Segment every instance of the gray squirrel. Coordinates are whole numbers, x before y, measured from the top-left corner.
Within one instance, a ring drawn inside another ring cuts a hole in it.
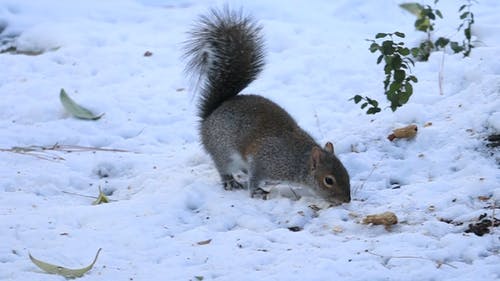
[[[214,9],[207,15],[203,15],[189,33],[189,38],[185,43],[186,72],[191,74],[198,79],[200,96],[199,113],[201,120],[200,133],[203,146],[210,155],[222,179],[223,187],[227,190],[244,187],[234,179],[233,174],[242,171],[248,175],[248,186],[251,196],[265,196],[266,192],[258,186],[265,180],[270,180],[295,183],[310,188],[314,193],[335,204],[351,201],[349,173],[333,152],[333,145],[328,142],[323,149],[294,120],[285,110],[275,103],[259,95],[237,95],[257,78],[264,66],[264,44],[261,32],[262,27],[254,21],[252,17],[244,15],[241,10],[235,11],[226,7],[220,10]]]

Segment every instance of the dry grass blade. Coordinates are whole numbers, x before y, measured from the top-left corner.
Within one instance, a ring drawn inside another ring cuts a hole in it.
[[[29,146],[31,147],[13,147],[9,149],[6,149],[0,148],[0,152],[8,152],[26,155],[33,156],[39,159],[51,161],[58,161],[65,160],[63,157],[59,156],[54,153],[48,152],[43,149],[37,148],[39,147],[35,147]]]
[[[439,268],[443,265],[446,265],[453,268],[457,269],[457,267],[448,263],[440,261],[436,261],[428,258],[417,256],[384,256],[376,253],[370,252],[372,251],[365,250],[366,253],[382,258],[384,262],[384,266],[392,259],[415,259],[426,260],[437,263],[436,264],[436,267]]]
[[[106,152],[136,153],[136,152],[120,149],[105,148],[84,146],[70,145],[64,145],[56,144],[52,146],[40,146],[34,145],[23,147],[16,146],[8,149],[4,148],[0,148],[0,152],[8,152],[26,155],[33,156],[42,160],[57,161],[65,160],[64,158],[53,152],[63,152],[67,153],[76,152],[93,152],[97,151]]]

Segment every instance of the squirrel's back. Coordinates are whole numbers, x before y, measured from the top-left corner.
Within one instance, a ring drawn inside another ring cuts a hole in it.
[[[198,79],[201,95],[198,114],[204,120],[218,107],[225,101],[235,96],[257,78],[264,65],[264,46],[260,27],[252,18],[243,15],[242,11],[233,11],[227,8],[219,10],[212,9],[209,15],[201,17],[190,33],[190,38],[186,43],[186,51],[185,55],[189,60],[186,68],[187,72],[191,73]]]

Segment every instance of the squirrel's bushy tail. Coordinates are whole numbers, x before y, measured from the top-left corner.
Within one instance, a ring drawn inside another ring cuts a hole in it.
[[[186,42],[185,56],[188,60],[186,71],[194,75],[198,80],[201,92],[201,100],[199,106],[199,116],[204,120],[221,104],[226,100],[236,95],[251,83],[261,71],[264,65],[264,49],[263,38],[261,34],[261,27],[251,17],[243,15],[241,11],[232,11],[227,7],[221,10],[213,9],[208,15],[202,16],[194,27],[189,33],[190,37]]]

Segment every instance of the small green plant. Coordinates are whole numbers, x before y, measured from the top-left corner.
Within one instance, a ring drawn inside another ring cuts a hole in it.
[[[377,33],[374,40],[368,39],[371,43],[369,50],[373,53],[379,52],[380,54],[377,59],[377,64],[385,62],[384,70],[385,74],[384,85],[384,92],[387,98],[390,102],[390,108],[393,111],[407,103],[413,92],[413,84],[418,82],[417,77],[411,74],[411,69],[414,65],[411,55],[417,60],[422,61],[427,61],[432,51],[443,49],[449,46],[454,53],[461,53],[465,56],[469,56],[473,47],[471,33],[471,28],[474,23],[474,15],[471,11],[471,7],[474,0],[465,0],[468,2],[460,6],[458,10],[462,23],[458,26],[458,31],[462,30],[465,38],[461,43],[453,41],[445,37],[440,37],[433,42],[432,34],[435,29],[435,20],[443,17],[441,11],[435,7],[440,0],[433,0],[434,7],[413,2],[400,4],[400,7],[414,14],[417,18],[414,24],[416,29],[426,33],[427,37],[419,46],[411,49],[407,48],[403,42],[394,42],[394,37],[404,38],[405,34],[400,32],[388,33]],[[381,111],[378,101],[366,96],[356,95],[350,99],[357,104],[361,103],[361,109],[368,108],[366,114],[375,114]],[[440,91],[442,91],[440,83]]]
[[[418,3],[404,3],[399,6],[417,16],[417,18],[414,24],[415,28],[419,31],[426,32],[427,37],[419,46],[411,49],[411,52],[414,58],[415,58],[419,61],[427,61],[432,51],[433,51],[444,44],[444,46],[449,43],[449,40],[447,41],[440,37],[436,42],[432,42],[432,33],[434,30],[436,17],[443,18],[441,11],[428,5],[422,5]],[[438,0],[434,0],[434,5],[438,4]]]
[[[460,43],[449,39],[445,37],[440,37],[434,41],[432,39],[432,33],[435,27],[435,21],[438,17],[442,19],[443,17],[442,13],[436,8],[429,5],[422,5],[418,3],[406,3],[400,4],[400,7],[414,14],[417,18],[414,24],[416,29],[426,33],[427,37],[419,46],[411,49],[412,56],[420,61],[427,61],[432,51],[443,49],[449,45],[451,49],[454,53],[463,53],[464,56],[469,56],[472,48],[474,47],[471,42],[471,27],[474,22],[474,14],[471,12],[472,0],[467,0],[467,4],[460,5],[459,11],[462,22],[458,28],[458,32],[463,29],[465,39]],[[435,7],[439,0],[434,0]]]
[[[379,52],[380,54],[377,59],[377,64],[385,62],[384,70],[385,74],[384,87],[384,92],[387,98],[391,102],[390,107],[392,111],[396,111],[398,107],[406,104],[413,93],[413,83],[419,82],[415,76],[410,74],[411,70],[411,66],[414,66],[414,62],[410,57],[410,49],[404,46],[404,42],[394,42],[394,37],[404,38],[405,34],[397,31],[393,33],[377,33],[374,40],[368,39],[371,43],[369,49],[372,53]],[[358,95],[356,95],[351,99],[357,104],[364,101],[361,105],[362,110],[368,106],[367,114],[375,114],[381,111],[376,100]],[[385,38],[382,42],[379,41]]]
[[[472,48],[474,48],[471,42],[471,28],[474,23],[474,15],[471,11],[470,7],[472,6],[472,0],[468,0],[466,4],[462,5],[459,9],[459,13],[462,12],[462,14],[460,14],[460,18],[463,22],[459,25],[458,30],[459,32],[463,27],[464,39],[461,46],[458,42],[450,42],[450,46],[455,53],[459,53],[459,52],[463,53],[464,57],[469,56]]]
[[[381,111],[381,110],[378,106],[378,101],[375,100],[368,97],[363,97],[359,95],[355,95],[351,100],[352,100],[357,104],[363,100],[364,101],[361,105],[361,109],[363,109],[370,105],[366,113],[369,114],[375,114]]]

